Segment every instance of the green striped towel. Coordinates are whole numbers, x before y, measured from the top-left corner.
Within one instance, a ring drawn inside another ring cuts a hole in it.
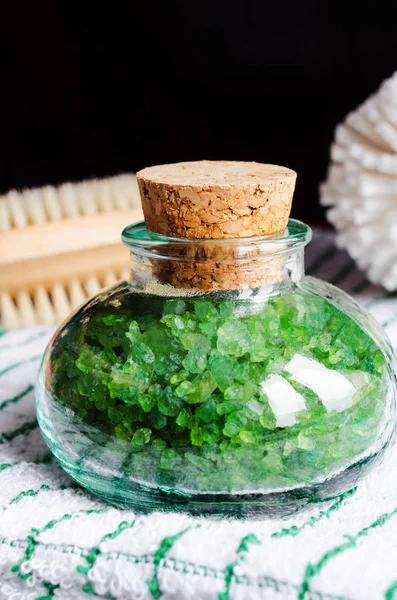
[[[47,327],[35,327],[6,333],[0,337],[0,599],[82,599],[91,596],[104,599],[243,600],[259,599],[370,600],[397,598],[397,450],[393,448],[379,467],[355,490],[302,515],[283,520],[232,521],[193,518],[187,515],[153,513],[144,517],[110,507],[80,490],[50,457],[40,435],[35,417],[34,386],[40,358],[51,332]],[[308,271],[340,286],[366,305],[386,329],[393,342],[397,344],[397,298],[369,284],[345,254],[335,251],[332,234],[318,232],[308,251]]]

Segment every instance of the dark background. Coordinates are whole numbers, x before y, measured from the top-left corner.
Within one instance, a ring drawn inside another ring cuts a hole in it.
[[[22,5],[8,3],[2,7],[2,33],[6,69],[2,76],[2,96],[6,106],[2,109],[0,192],[16,187],[34,186],[137,170],[151,164],[194,159],[244,159],[282,164],[299,171],[294,215],[311,222],[323,219],[323,211],[318,204],[318,184],[325,177],[334,126],[352,109],[365,99],[397,67],[397,39],[393,3],[308,0],[234,2],[230,0],[171,1],[130,3],[128,13],[114,2],[72,10],[69,3],[43,1]]]

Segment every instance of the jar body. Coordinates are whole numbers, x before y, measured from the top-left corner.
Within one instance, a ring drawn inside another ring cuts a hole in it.
[[[125,282],[102,293],[78,310],[55,334],[46,352],[40,372],[37,399],[38,418],[45,440],[63,467],[82,485],[112,503],[140,510],[186,510],[198,514],[244,515],[290,513],[310,502],[332,497],[355,486],[361,474],[380,457],[394,435],[395,423],[396,384],[393,353],[379,326],[361,307],[340,290],[313,278],[305,277],[273,296],[257,290],[174,295],[170,297],[148,294]]]

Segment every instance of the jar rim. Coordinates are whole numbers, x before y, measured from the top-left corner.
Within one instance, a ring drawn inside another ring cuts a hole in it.
[[[277,253],[304,246],[309,243],[312,238],[312,230],[307,224],[295,219],[289,219],[287,227],[282,231],[271,235],[234,238],[209,238],[205,239],[193,238],[180,238],[162,235],[151,231],[147,228],[145,222],[141,221],[128,225],[122,232],[122,240],[129,250],[141,254],[147,254],[153,253],[158,256],[158,250],[164,250],[170,244],[174,250],[178,247],[182,250],[188,246],[203,246],[209,250],[227,245],[228,251],[234,247],[240,251],[245,247],[248,252],[250,248],[262,248],[267,254],[271,253],[271,249],[274,245],[277,241]]]

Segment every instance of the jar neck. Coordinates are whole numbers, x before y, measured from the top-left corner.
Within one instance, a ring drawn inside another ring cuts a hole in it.
[[[121,237],[131,253],[131,268],[129,286],[136,291],[163,296],[193,296],[213,294],[220,295],[231,295],[235,297],[266,296],[280,294],[298,285],[304,274],[304,246],[310,241],[312,233],[309,227],[299,221],[290,219],[285,230],[274,235],[243,238],[217,238],[199,239],[170,237],[156,234],[148,230],[144,223],[139,223],[126,227]]]
[[[304,277],[304,247],[301,246],[263,256],[259,256],[240,260],[232,258],[220,260],[216,257],[207,257],[197,260],[197,256],[191,258],[184,256],[181,260],[165,257],[142,256],[142,252],[130,251],[130,269],[129,286],[136,292],[154,295],[176,297],[207,295],[226,296],[231,295],[238,298],[248,298],[253,295],[263,298],[276,296],[293,290]]]

